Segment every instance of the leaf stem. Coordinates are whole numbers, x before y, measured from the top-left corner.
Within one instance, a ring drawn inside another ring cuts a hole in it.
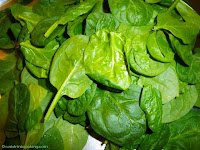
[[[44,118],[46,120],[48,120],[55,107],[57,104],[57,103],[62,96],[61,93],[62,90],[59,90],[53,100]]]
[[[175,0],[174,2],[169,8],[166,12],[167,13],[171,12],[176,6],[177,4],[180,0]]]

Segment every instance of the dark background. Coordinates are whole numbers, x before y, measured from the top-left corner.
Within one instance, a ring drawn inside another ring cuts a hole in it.
[[[188,0],[190,5],[200,14],[200,0]]]

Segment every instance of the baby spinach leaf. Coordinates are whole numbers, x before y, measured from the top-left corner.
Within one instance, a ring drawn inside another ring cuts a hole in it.
[[[10,109],[9,117],[6,127],[7,136],[11,136],[11,137],[19,134],[19,131],[24,131],[24,129],[25,119],[28,114],[28,111],[30,103],[30,93],[27,86],[25,84],[19,83],[11,90],[10,97],[10,102],[9,111]]]
[[[60,118],[57,123],[56,126],[59,131],[64,142],[64,150],[82,150],[86,143],[88,138],[88,134],[84,127],[83,127],[80,125],[74,125],[66,121],[65,121],[61,118]]]
[[[191,42],[193,43],[187,44],[187,45],[182,43],[181,41],[176,38],[171,37],[172,45],[172,47],[173,45],[176,53],[177,55],[178,53],[178,56],[182,59],[184,63],[190,66],[192,62],[193,56],[193,55],[192,51],[195,44],[195,41]]]
[[[167,70],[168,66],[169,68],[170,63],[164,63],[156,61],[152,59],[151,58],[149,55],[150,54],[146,54],[142,52],[143,53],[139,52],[136,52],[132,51],[130,57],[130,65],[132,70],[138,73],[148,76],[156,76],[162,73]]]
[[[27,133],[25,142],[24,146],[28,146],[27,147],[31,145],[34,146],[39,142],[43,134],[44,129],[44,125],[43,123],[39,123],[36,125]]]
[[[77,5],[72,6],[68,9],[67,10],[53,25],[49,28],[45,34],[45,37],[48,38],[51,34],[57,27],[59,25],[64,25],[71,21],[75,20],[75,19],[81,15],[85,14],[91,10],[97,2],[98,1],[91,0],[87,0]]]
[[[121,34],[120,33],[110,32],[106,30],[100,30],[95,33],[95,34],[91,36],[90,41],[85,51],[84,58],[84,62],[86,73],[89,77],[106,86],[117,89],[121,90],[125,90],[126,89],[130,86],[131,80],[128,68],[126,64],[126,59],[124,55],[126,47],[125,46],[126,41],[125,37]]]
[[[24,55],[26,60],[30,63],[36,66],[41,67],[44,69],[49,70],[50,66],[50,64],[55,53],[59,47],[59,43],[55,40],[54,40],[51,42],[43,48],[38,48],[31,45],[30,41],[27,41],[20,43],[21,47],[21,50]]]
[[[15,43],[12,41],[11,37],[7,34],[6,34],[0,37],[0,48],[3,49],[13,49],[15,47]]]
[[[162,14],[158,15],[157,20],[157,24],[154,28],[154,30],[164,29],[170,31],[175,37],[180,38],[183,42],[185,44],[189,44],[193,42],[196,38],[199,32],[199,30],[198,26],[192,23],[188,22],[183,22],[174,17],[169,14],[163,13],[165,14]]]
[[[174,54],[172,50],[172,48],[171,48],[166,36],[163,31],[159,30],[161,31],[154,32],[149,36],[147,44],[148,50],[151,56],[155,58],[157,60],[163,62],[170,62],[174,60]]]
[[[63,150],[64,150],[64,142],[62,138],[61,134],[58,129],[55,126],[49,129],[45,132],[37,145],[38,146],[47,146],[49,150],[50,149]]]
[[[145,2],[150,3],[157,3],[161,1],[162,0],[145,0]]]
[[[189,67],[181,65],[180,63],[177,63],[177,72],[180,79],[181,80],[184,82],[191,83],[191,84],[195,84],[200,83],[200,72],[199,68],[200,62],[200,53],[197,53],[193,55],[193,58],[190,66]]]
[[[142,142],[139,147],[138,150],[160,150],[165,146],[168,141],[170,135],[170,131],[168,125],[163,125],[161,129],[158,132],[150,134],[147,134]]]
[[[17,57],[15,52],[12,53],[2,60],[0,58],[0,67],[1,65],[0,70],[0,94],[3,94],[10,90],[14,85],[14,81],[17,80],[17,79],[19,75],[19,71],[17,69]]]
[[[52,112],[58,101],[63,95],[66,95],[72,98],[76,98],[82,95],[89,87],[92,83],[92,81],[86,76],[85,71],[83,64],[83,53],[85,48],[88,43],[89,40],[87,36],[79,35],[72,37],[62,44],[61,46],[55,54],[51,68],[50,75],[50,81],[52,85],[56,87],[58,91],[52,103],[48,112],[47,113],[47,118],[48,118],[51,112]],[[79,41],[78,43],[76,42]]]
[[[21,27],[20,23],[14,23],[12,24],[11,24],[10,28],[15,38],[15,40],[18,40],[18,37],[21,31],[22,27]]]
[[[58,105],[61,110],[66,111],[67,109],[68,100],[66,98],[62,97],[61,97],[58,102]]]
[[[79,17],[73,21],[68,23],[67,30],[67,34],[71,37],[75,35],[78,35],[83,34],[83,22],[86,18],[88,14],[84,14],[86,15],[83,15]]]
[[[21,83],[26,83],[24,84],[32,82],[33,83],[38,84],[38,80],[33,76],[32,76],[28,70],[26,69],[28,68],[24,68],[22,72],[21,73]]]
[[[146,3],[140,0],[127,0],[123,1],[117,0],[108,0],[110,9],[112,13],[120,22],[128,25],[141,26],[147,24],[150,20],[153,14],[153,11],[151,7]]]
[[[39,78],[47,78],[48,77],[48,73],[49,71],[42,68],[34,65],[30,63],[27,61],[25,61],[27,67],[30,72],[34,75]]]
[[[47,90],[37,84],[33,83],[30,83],[28,86],[29,89],[31,94],[30,102],[30,106],[28,111],[29,113],[35,110],[40,106],[47,94]]]
[[[141,97],[140,104],[141,109],[145,112],[146,116],[145,114],[147,120],[148,126],[153,132],[159,132],[161,129],[162,125],[161,120],[162,122],[162,100],[161,93],[157,89],[152,87],[151,85],[148,85],[143,88]]]
[[[163,111],[162,118],[162,122],[165,123],[171,122],[176,120],[187,114],[190,110],[195,104],[197,100],[198,96],[197,89],[196,91],[195,85],[186,85],[182,90],[179,96],[179,97],[176,98],[163,105]]]
[[[152,78],[148,77],[140,76],[138,83],[138,85],[143,86],[145,86],[149,84],[153,87],[157,89],[161,92],[162,98],[162,103],[164,104],[175,98],[177,96],[179,96],[179,82],[178,77],[174,69],[171,68],[173,67],[168,67],[168,69],[164,72],[157,76]]]
[[[198,13],[186,3],[182,0],[179,1],[181,2],[177,3],[176,8],[180,14],[186,22],[190,22],[197,25],[199,28],[200,30],[200,17]]]
[[[64,14],[65,10],[64,4],[60,2],[57,0],[40,0],[33,6],[32,10],[33,8],[33,12],[41,16],[44,16],[46,18],[57,16],[60,16]]]
[[[92,14],[88,15],[86,22],[86,30],[85,28],[86,35],[90,36],[96,32],[96,31],[106,28],[104,29],[108,29],[110,31],[116,31],[119,26],[120,23],[119,22],[112,14],[108,13],[100,13],[94,12],[96,13],[90,13]]]
[[[200,112],[198,111],[190,111],[189,113],[180,119],[176,121],[169,124],[170,131],[170,135],[169,140],[167,144],[164,148],[165,150],[178,149],[182,150],[183,149],[189,149],[193,150],[198,149],[200,145],[199,141],[200,137],[200,127],[199,129],[200,123],[199,121],[200,117]]]
[[[58,26],[51,34],[48,38],[44,37],[44,34],[49,28],[58,18],[59,17],[53,17],[51,18],[46,18],[39,21],[38,23],[35,27],[31,34],[31,43],[36,46],[40,47],[44,47],[45,46],[57,36],[61,35],[64,31],[62,30],[65,29],[65,26]]]
[[[200,84],[196,84],[195,86],[197,90],[198,96],[198,98],[196,102],[195,106],[200,108]]]
[[[69,112],[65,112],[64,116],[63,117],[64,119],[71,123],[76,124],[80,124],[82,122],[86,121],[86,115],[85,114],[78,116],[73,116],[69,114],[67,113]]]
[[[90,87],[85,91],[85,93],[78,98],[74,100],[69,100],[67,105],[67,109],[68,113],[75,116],[79,116],[85,114],[85,113],[87,110],[94,96],[96,89],[96,84],[94,83],[92,83]]]
[[[146,129],[146,125],[145,116],[142,110],[140,109],[139,104],[139,100],[140,96],[141,88],[135,85],[131,85],[129,88],[121,93],[114,93],[97,88],[95,95],[89,108],[87,112],[89,117],[90,123],[93,130],[102,136],[118,145],[123,146],[132,142],[136,140],[141,136],[143,135]]]

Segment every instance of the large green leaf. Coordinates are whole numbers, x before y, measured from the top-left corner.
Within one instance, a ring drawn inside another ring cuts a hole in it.
[[[151,56],[155,58],[157,60],[163,62],[170,62],[174,60],[174,54],[171,47],[170,48],[170,43],[168,41],[166,36],[163,31],[156,31],[158,32],[154,32],[149,36],[147,44],[148,50]]]
[[[161,124],[162,118],[162,104],[161,93],[157,89],[152,87],[151,85],[148,85],[143,88],[141,97],[140,104],[141,109],[145,112],[146,120],[147,118],[148,127],[154,132],[158,132],[160,131],[162,127],[162,122]]]
[[[197,100],[198,96],[197,89],[196,91],[195,85],[186,85],[182,90],[179,96],[179,97],[176,98],[163,105],[163,111],[162,118],[162,122],[165,123],[171,122],[176,120],[187,114],[195,104]]]
[[[130,65],[132,70],[140,74],[147,76],[156,76],[162,73],[167,70],[168,66],[169,68],[170,63],[164,63],[157,61],[156,61],[149,56],[151,55],[141,52],[143,53],[139,52],[136,52],[132,51],[130,57]]]
[[[180,119],[174,122],[169,124],[170,130],[170,135],[169,140],[167,144],[164,148],[166,150],[170,150],[174,149],[179,150],[198,150],[200,146],[199,139],[200,141],[200,121],[199,123],[200,117],[200,111],[196,110],[198,111],[191,111],[186,115]]]
[[[104,29],[108,29],[110,31],[116,31],[119,26],[120,23],[119,22],[112,14],[108,13],[100,13],[94,12],[96,13],[92,13],[88,15],[86,22],[86,30],[85,28],[86,35],[91,36],[93,34],[97,31],[106,28]]]
[[[180,79],[181,80],[184,82],[191,83],[191,84],[195,84],[200,83],[200,71],[199,67],[200,63],[200,53],[197,53],[193,55],[193,58],[190,66],[188,67],[189,66],[184,66],[179,63],[177,63],[177,72]]]
[[[124,1],[116,0],[108,0],[110,9],[113,15],[121,22],[128,25],[132,25],[139,26],[147,24],[150,20],[153,14],[153,11],[151,7],[146,3],[140,0],[122,0]]]
[[[56,87],[58,91],[52,103],[48,112],[47,111],[47,116],[49,116],[51,112],[52,112],[58,101],[63,95],[66,95],[72,98],[76,98],[82,95],[89,87],[92,83],[92,81],[87,77],[85,73],[85,69],[83,65],[83,54],[84,50],[88,43],[89,39],[87,36],[82,35],[78,35],[73,37],[72,37],[62,44],[61,46],[56,53],[53,60],[50,72],[50,81],[52,85]]]
[[[33,46],[30,42],[31,41],[27,41],[20,43],[21,47],[21,50],[24,55],[26,60],[33,65],[40,67],[44,69],[49,70],[50,68],[50,64],[55,53],[59,47],[59,43],[55,40],[54,40],[51,42],[43,48],[38,48]]]
[[[198,98],[196,102],[195,106],[200,108],[200,84],[196,84],[195,86],[197,90],[198,96]]]
[[[198,26],[192,23],[188,22],[183,22],[172,16],[168,13],[166,13],[158,15],[157,20],[157,24],[154,28],[154,30],[164,29],[170,31],[175,37],[180,38],[183,42],[185,44],[189,44],[193,42],[196,38],[197,34],[199,33],[199,29]]]
[[[45,38],[46,37],[48,38],[51,34],[58,26],[59,25],[64,25],[71,21],[75,20],[75,19],[84,14],[90,11],[94,6],[97,2],[98,1],[92,0],[87,0],[83,2],[78,4],[78,5],[71,6],[53,25],[49,28],[45,34]]]
[[[146,129],[146,121],[144,113],[140,108],[139,105],[139,101],[141,90],[141,88],[137,86],[133,85],[132,84],[129,88],[121,93],[114,93],[97,88],[97,90],[90,106],[87,112],[89,117],[90,123],[93,130],[102,136],[118,145],[123,146],[132,142],[136,140],[141,136],[143,135]]]
[[[2,60],[0,58],[0,67],[1,65],[0,70],[0,94],[3,94],[11,89],[14,85],[14,81],[18,79],[19,73],[19,71],[17,69],[17,57],[15,52],[12,53]]]
[[[140,78],[138,82],[138,85],[142,86],[150,84],[153,87],[157,89],[161,92],[162,98],[162,103],[164,104],[175,98],[177,96],[179,96],[179,82],[178,77],[174,69],[171,68],[173,67],[169,67],[166,71],[161,74],[157,76],[152,78],[148,77],[140,76]]]
[[[90,41],[85,51],[84,58],[84,62],[86,73],[88,76],[100,83],[106,86],[117,89],[122,90],[124,90],[128,88],[131,82],[131,78],[130,77],[128,68],[126,64],[126,58],[124,55],[126,49],[125,44],[126,40],[124,36],[120,33],[110,32],[106,30],[100,30],[95,33],[95,34],[91,36]]]

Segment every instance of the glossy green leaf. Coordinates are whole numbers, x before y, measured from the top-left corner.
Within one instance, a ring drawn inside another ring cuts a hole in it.
[[[96,84],[94,83],[84,92],[86,93],[82,93],[84,94],[78,98],[74,100],[69,100],[67,105],[67,109],[68,113],[75,116],[79,116],[85,114],[85,113],[87,110],[93,98],[96,91]]]
[[[179,96],[179,82],[178,77],[174,69],[171,68],[173,67],[169,67],[166,71],[161,74],[157,76],[152,78],[148,77],[140,76],[140,78],[138,82],[138,85],[143,86],[150,84],[153,87],[157,89],[161,92],[162,98],[162,103],[164,104],[175,98],[177,96]]]
[[[33,65],[40,67],[44,69],[49,70],[50,68],[50,64],[55,53],[59,47],[59,43],[55,40],[54,40],[51,42],[43,48],[38,48],[31,45],[30,41],[27,41],[20,43],[21,47],[21,50],[24,55],[26,60]]]
[[[162,120],[163,123],[166,123],[174,121],[182,117],[188,113],[195,104],[197,100],[198,96],[197,89],[196,91],[195,85],[186,85],[182,90],[179,96],[179,97],[176,98],[163,105],[163,109]]]
[[[18,130],[24,131],[24,127],[25,119],[28,114],[28,111],[30,103],[30,93],[27,86],[24,84],[20,84],[22,83],[18,84],[11,90],[10,97],[10,104],[9,108],[10,110],[9,117],[6,127],[7,136],[10,135],[11,137],[19,134],[19,132]],[[9,134],[10,133],[12,134]]]
[[[169,124],[170,131],[170,135],[169,140],[167,144],[164,148],[166,150],[176,149],[181,150],[187,150],[192,149],[190,150],[195,150],[199,149],[200,145],[199,141],[200,137],[200,121],[199,123],[200,116],[200,112],[198,111],[190,111],[189,113],[180,119],[174,122]]]
[[[184,82],[191,83],[191,84],[195,84],[200,83],[200,71],[199,67],[200,63],[200,53],[197,53],[193,55],[193,58],[190,66],[189,67],[185,66],[181,65],[183,64],[177,63],[177,72],[180,79],[181,80]]]
[[[140,104],[141,109],[145,112],[146,120],[147,118],[148,127],[154,132],[159,132],[159,130],[161,130],[162,125],[161,120],[162,122],[162,100],[161,93],[157,89],[152,87],[151,85],[148,85],[143,88],[141,97]]]
[[[200,84],[196,84],[195,86],[197,90],[198,96],[198,98],[196,102],[195,106],[200,108]]]
[[[186,22],[190,22],[197,25],[199,28],[200,30],[200,16],[195,10],[182,0],[180,0],[180,1],[176,6],[176,8],[180,14]]]
[[[196,38],[196,37],[199,32],[199,30],[198,26],[192,23],[188,22],[183,22],[175,18],[169,14],[164,14],[166,13],[159,15],[158,14],[157,20],[157,24],[154,28],[154,30],[164,29],[170,31],[175,37],[180,38],[183,42],[185,44],[189,44],[193,42]]]
[[[138,150],[160,150],[165,146],[168,141],[170,135],[170,131],[168,125],[163,125],[161,129],[158,132],[150,134],[147,134],[142,142],[139,147]]]
[[[14,81],[17,80],[17,79],[19,75],[19,71],[17,69],[17,57],[15,53],[14,52],[12,53],[2,60],[0,60],[0,67],[1,65],[0,70],[0,94],[3,94],[10,90],[14,85]]]
[[[86,30],[85,28],[86,35],[90,36],[96,32],[97,31],[103,29],[108,29],[110,31],[116,31],[119,26],[120,23],[119,22],[112,14],[108,13],[100,13],[96,12],[94,13],[90,13],[92,14],[88,15],[86,22]]]
[[[132,70],[140,74],[148,76],[156,76],[162,73],[167,70],[168,66],[169,68],[170,63],[164,63],[157,61],[153,60],[149,55],[150,54],[148,54],[137,52],[132,51],[130,57],[130,65]]]
[[[28,68],[24,68],[22,72],[21,73],[21,82],[27,84],[25,83],[30,83],[31,82],[37,84],[38,84],[38,80],[31,74],[30,73],[27,69]]]
[[[118,0],[117,1],[113,0],[108,0],[110,9],[112,13],[120,22],[128,25],[132,25],[139,26],[147,24],[150,20],[153,14],[153,11],[150,6],[146,3],[140,0],[126,0],[122,1]]]
[[[90,123],[93,130],[102,136],[118,145],[123,146],[132,142],[138,139],[139,137],[143,135],[146,129],[146,121],[144,113],[140,108],[139,105],[139,101],[141,89],[138,86],[132,85],[129,88],[121,93],[114,93],[97,88],[97,90],[90,106],[87,112],[89,117]]]
[[[148,50],[151,56],[157,60],[163,62],[170,62],[174,60],[174,54],[171,47],[170,48],[170,43],[168,41],[166,36],[163,31],[156,31],[158,32],[154,32],[149,36],[147,44]]]
[[[83,54],[84,50],[87,45],[89,40],[87,36],[82,35],[78,35],[69,39],[61,45],[61,46],[56,53],[53,60],[50,73],[50,81],[52,85],[56,87],[58,91],[52,103],[48,112],[47,111],[47,116],[49,116],[51,112],[52,112],[58,101],[63,95],[66,95],[72,98],[76,98],[82,95],[89,87],[92,83],[92,81],[87,77],[85,73],[85,69],[83,65]],[[78,43],[76,42],[79,41]]]
[[[58,18],[59,17],[53,17],[51,18],[46,18],[39,21],[35,27],[31,34],[31,43],[36,46],[40,47],[44,47],[45,46],[50,42],[57,36],[59,36],[64,32],[63,29],[65,29],[65,26],[58,26],[51,34],[48,38],[44,37],[44,34],[50,27]]]
[[[64,25],[71,21],[75,20],[75,19],[81,15],[82,15],[88,12],[93,8],[97,1],[91,0],[87,0],[77,5],[75,5],[71,7],[68,9],[67,10],[53,25],[49,28],[45,34],[45,38],[46,37],[48,38],[51,34],[58,26],[59,25]]]
[[[117,89],[122,90],[124,90],[128,88],[131,82],[131,78],[130,77],[128,68],[126,64],[126,59],[124,55],[126,47],[125,46],[126,39],[125,38],[122,34],[113,32],[110,32],[106,30],[100,30],[95,33],[95,34],[91,36],[90,41],[85,51],[84,56],[84,62],[86,73],[89,77],[106,86]]]

